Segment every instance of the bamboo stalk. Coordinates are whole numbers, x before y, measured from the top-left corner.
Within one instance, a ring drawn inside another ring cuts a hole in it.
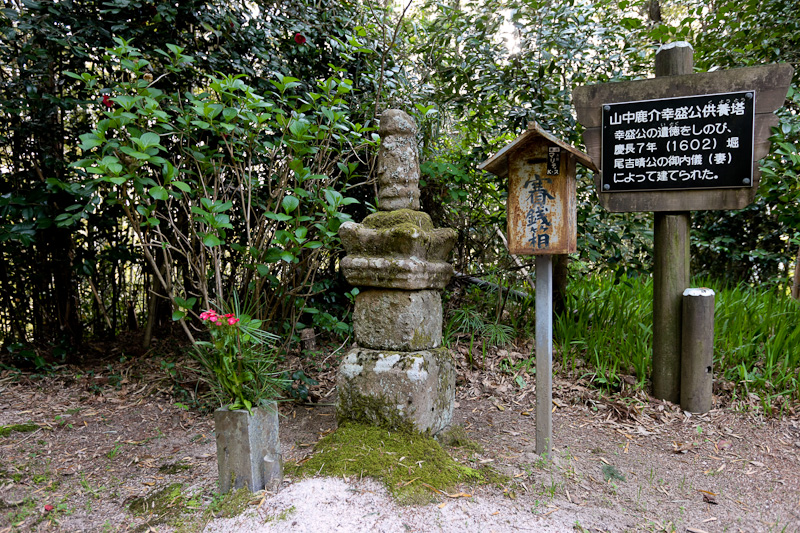
[[[799,247],[796,260],[792,291],[791,293],[793,298],[800,301],[800,249]]]
[[[113,333],[113,328],[108,316],[105,306],[101,299],[94,283],[90,277],[89,280],[89,284],[92,292],[99,306],[101,312],[109,328]]]

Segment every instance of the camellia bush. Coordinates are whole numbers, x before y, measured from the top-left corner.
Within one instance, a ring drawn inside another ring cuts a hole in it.
[[[273,329],[295,324],[300,314],[317,315],[306,303],[315,293],[316,276],[324,265],[334,261],[339,248],[337,232],[340,224],[350,218],[341,209],[357,201],[343,194],[358,165],[358,153],[376,141],[370,129],[350,122],[344,97],[351,91],[352,81],[334,76],[316,82],[315,90],[298,94],[299,79],[278,75],[271,82],[273,90],[261,95],[238,76],[207,76],[203,85],[181,93],[167,91],[170,77],[192,68],[193,60],[175,45],[157,53],[165,59],[157,68],[127,41],[116,39],[117,45],[106,52],[119,81],[114,86],[100,87],[95,73],[69,73],[97,91],[97,101],[104,115],[92,132],[80,136],[84,158],[71,165],[85,173],[85,178],[101,201],[119,206],[162,290],[176,310],[173,316],[192,338],[186,315],[225,301],[237,290],[257,296],[258,318]],[[63,214],[61,223],[83,216],[81,210]],[[346,324],[336,321],[328,327],[346,329]]]

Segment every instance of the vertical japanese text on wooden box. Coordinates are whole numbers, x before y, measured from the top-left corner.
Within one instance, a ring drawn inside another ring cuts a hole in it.
[[[541,143],[524,157],[510,158],[509,165],[508,232],[510,252],[517,255],[546,255],[572,253],[576,251],[575,195],[574,160],[559,147]],[[573,167],[571,177],[567,168],[570,163]]]

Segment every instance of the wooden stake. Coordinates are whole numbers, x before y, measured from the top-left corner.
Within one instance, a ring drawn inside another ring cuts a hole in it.
[[[705,288],[685,289],[682,298],[682,348],[680,394],[681,408],[692,413],[706,413],[711,409],[713,388],[713,362],[715,295],[713,290]]]
[[[689,232],[691,221],[690,212],[655,212],[654,217],[653,353],[653,393],[656,398],[678,403],[680,399],[681,321],[682,294],[690,282],[690,246]],[[655,66],[656,76],[691,74],[693,70],[693,49],[689,43],[677,42],[662,46],[656,53]]]

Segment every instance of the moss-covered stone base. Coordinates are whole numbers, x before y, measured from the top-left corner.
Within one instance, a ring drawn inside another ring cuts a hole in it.
[[[355,348],[346,355],[342,362],[337,379],[338,402],[337,407],[337,416],[340,422],[353,421],[373,424],[390,429],[411,428],[422,433],[436,434],[449,425],[452,418],[455,394],[455,368],[449,351],[445,348],[412,352],[401,352]]]

